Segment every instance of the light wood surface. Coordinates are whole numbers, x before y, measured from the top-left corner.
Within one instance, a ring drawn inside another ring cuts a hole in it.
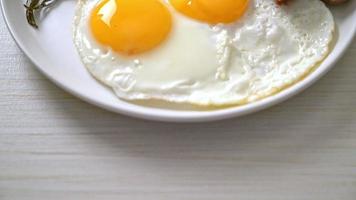
[[[16,46],[1,19],[0,24],[0,200],[154,200],[356,200],[356,41],[346,55],[329,74],[307,91],[283,104],[253,115],[214,123],[198,124],[173,124],[142,121],[114,114],[87,104],[65,92],[57,87],[40,74]]]

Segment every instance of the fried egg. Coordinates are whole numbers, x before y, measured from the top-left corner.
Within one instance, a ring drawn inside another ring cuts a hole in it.
[[[328,55],[335,27],[333,18],[327,7],[319,0],[303,0],[293,1],[287,6],[277,6],[274,0],[107,0],[79,0],[74,23],[74,42],[82,61],[92,75],[101,82],[113,89],[117,96],[126,100],[162,100],[170,102],[191,104],[205,106],[239,105],[249,103],[276,93],[301,79]]]

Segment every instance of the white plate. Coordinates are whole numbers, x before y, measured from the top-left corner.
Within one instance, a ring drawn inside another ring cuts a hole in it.
[[[41,71],[49,78],[58,85],[73,94],[86,101],[106,109],[123,114],[136,117],[152,120],[183,122],[197,122],[219,120],[232,117],[236,117],[261,110],[281,102],[298,93],[309,86],[325,74],[336,62],[342,55],[352,41],[356,31],[356,0],[351,0],[347,5],[331,8],[336,20],[338,31],[338,37],[334,49],[322,64],[311,74],[301,81],[287,89],[275,95],[257,102],[248,105],[217,110],[204,111],[191,109],[158,108],[134,104],[120,100],[113,94],[111,90],[103,86],[90,76],[80,61],[72,42],[72,34],[71,30],[72,22],[76,0],[63,0],[57,5],[55,9],[51,10],[41,23],[40,31],[35,30],[28,25],[25,19],[24,10],[21,0],[1,0],[2,9],[4,17],[9,29],[19,46],[38,68]]]

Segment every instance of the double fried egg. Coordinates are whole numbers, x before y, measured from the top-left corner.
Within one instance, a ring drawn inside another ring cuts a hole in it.
[[[327,56],[334,31],[334,20],[328,8],[319,0],[303,0],[293,1],[287,6],[278,6],[274,0],[79,0],[74,23],[74,41],[82,61],[92,75],[101,82],[114,90],[118,97],[127,100],[148,100],[153,99],[179,103],[186,103],[205,106],[238,105],[249,103],[273,94],[300,80]]]

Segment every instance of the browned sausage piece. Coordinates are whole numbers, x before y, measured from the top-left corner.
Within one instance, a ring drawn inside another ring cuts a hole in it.
[[[322,0],[326,3],[332,5],[336,5],[341,4],[347,1],[348,0]]]

